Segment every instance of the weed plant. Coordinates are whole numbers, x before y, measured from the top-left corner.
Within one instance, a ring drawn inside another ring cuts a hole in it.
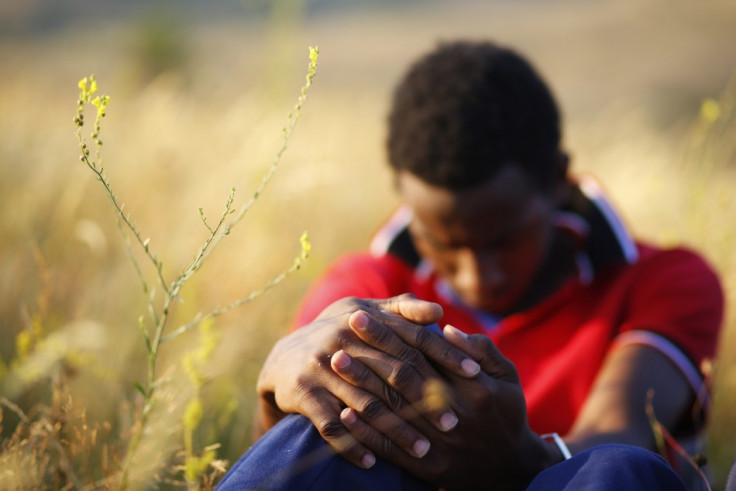
[[[282,144],[252,196],[239,209],[235,204],[235,188],[231,189],[222,211],[214,222],[209,220],[203,208],[199,208],[199,218],[206,232],[204,241],[189,264],[169,280],[163,262],[113,189],[102,159],[102,120],[106,116],[110,97],[98,94],[97,80],[92,76],[82,79],[74,122],[82,161],[102,186],[114,210],[118,228],[147,301],[147,315],[140,316],[137,322],[146,353],[146,381],[134,383],[137,395],[123,404],[122,416],[129,420],[114,428],[110,423],[89,427],[84,409],[73,411],[75,402],[67,393],[66,378],[85,362],[73,363],[73,357],[80,356],[73,338],[55,341],[53,333],[44,332],[49,293],[43,289],[28,328],[16,335],[16,355],[9,365],[0,364],[0,382],[5,396],[0,399],[0,434],[4,435],[2,428],[3,414],[10,412],[20,421],[0,445],[0,488],[136,488],[168,484],[185,485],[190,488],[211,487],[226,469],[227,462],[217,458],[218,442],[198,445],[196,435],[206,410],[200,394],[208,379],[204,371],[222,337],[214,324],[217,317],[250,302],[281,282],[291,273],[301,268],[312,250],[306,232],[300,237],[301,251],[291,265],[259,289],[205,313],[199,312],[176,328],[170,328],[174,312],[181,302],[181,291],[201,268],[224,237],[228,236],[258,200],[276,172],[298,121],[316,72],[319,50],[310,47],[306,81],[282,131]],[[160,366],[162,347],[196,328],[199,332],[198,342],[162,371]],[[32,410],[26,411],[13,401],[32,386],[36,389],[47,380],[50,400],[40,400]],[[94,118],[89,135],[85,135],[85,115],[89,106],[94,108]],[[77,328],[80,339],[92,332],[83,325]],[[143,253],[143,261],[134,253],[137,246]],[[98,443],[101,433],[105,433],[102,448]],[[120,433],[116,436],[109,434],[115,429]],[[44,258],[37,254],[41,267]]]
[[[688,211],[683,220],[694,245],[706,253],[713,264],[720,273],[726,295],[726,313],[719,351],[714,364],[704,368],[712,374],[712,405],[708,435],[709,446],[708,459],[716,489],[721,489],[736,455],[736,427],[734,416],[736,409],[736,289],[736,192],[736,75],[718,99],[708,99],[703,102],[698,119],[693,127],[683,163],[682,173],[689,182]]]

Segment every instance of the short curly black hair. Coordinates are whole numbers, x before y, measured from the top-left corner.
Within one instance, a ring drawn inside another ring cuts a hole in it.
[[[391,166],[397,171],[406,170],[428,183],[454,190],[468,188],[492,177],[507,164],[519,165],[539,188],[545,189],[553,182],[560,153],[561,132],[559,111],[551,91],[529,62],[510,49],[488,42],[457,41],[443,44],[414,63],[396,89],[388,123],[388,156]]]

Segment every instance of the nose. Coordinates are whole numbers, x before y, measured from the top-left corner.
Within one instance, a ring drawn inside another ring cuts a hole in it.
[[[455,278],[457,289],[482,297],[492,294],[497,294],[503,290],[507,280],[507,276],[501,264],[499,253],[492,251],[482,251],[466,248],[459,253]]]

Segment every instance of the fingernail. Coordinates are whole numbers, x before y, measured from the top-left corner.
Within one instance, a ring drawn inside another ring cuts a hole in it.
[[[425,440],[417,440],[413,446],[413,450],[416,457],[421,458],[427,454],[430,448],[430,443]]]
[[[364,311],[358,311],[353,313],[350,317],[349,321],[351,325],[357,329],[364,329],[368,325],[369,321],[369,317]]]
[[[474,376],[479,373],[481,368],[479,364],[473,360],[467,358],[461,361],[461,366],[464,372],[469,376]]]
[[[452,429],[456,426],[458,422],[458,418],[454,413],[450,412],[446,412],[441,416],[439,421],[440,427],[442,431],[448,431]]]
[[[349,366],[351,362],[351,358],[348,354],[341,350],[333,355],[331,363],[332,363],[333,367],[339,370],[344,370]]]
[[[351,410],[351,408],[346,408],[341,411],[340,417],[343,422],[348,424],[352,424],[355,423],[357,417],[354,411]]]
[[[449,324],[447,324],[444,329],[444,330],[448,330],[452,333],[464,339],[468,339],[468,335],[464,332],[453,326]]]
[[[361,460],[361,462],[364,468],[369,469],[375,465],[376,460],[375,456],[369,453],[366,453]]]

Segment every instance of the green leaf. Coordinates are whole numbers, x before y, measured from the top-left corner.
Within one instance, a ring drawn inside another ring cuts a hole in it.
[[[146,392],[142,385],[140,383],[136,382],[134,384],[136,389],[142,394],[145,399],[146,396]]]

